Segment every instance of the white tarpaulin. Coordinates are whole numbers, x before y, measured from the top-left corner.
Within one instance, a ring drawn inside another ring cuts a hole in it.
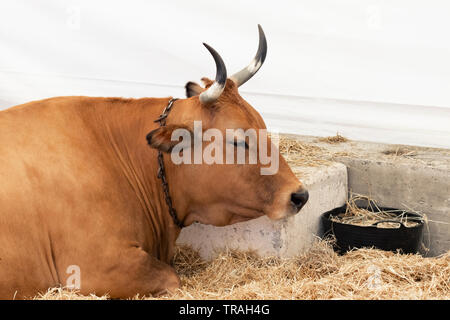
[[[249,63],[257,48],[257,22],[263,26],[268,40],[268,54],[265,64],[253,79],[241,87],[241,94],[262,114],[270,128],[283,132],[316,135],[333,135],[337,132],[352,139],[431,146],[450,147],[450,3],[443,1],[316,0],[312,1],[173,1],[39,0],[1,0],[0,5],[0,109],[32,100],[65,95],[116,96],[132,97],[155,96],[184,96],[183,85],[190,80],[198,80],[203,76],[214,77],[215,64],[201,42],[207,42],[221,54],[231,75]]]

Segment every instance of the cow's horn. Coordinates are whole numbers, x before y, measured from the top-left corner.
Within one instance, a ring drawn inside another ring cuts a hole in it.
[[[222,93],[225,87],[227,77],[227,73],[225,65],[222,59],[218,53],[211,47],[205,43],[203,44],[208,50],[214,58],[216,65],[216,75],[215,82],[205,91],[201,93],[199,97],[200,101],[204,104],[208,104],[212,103],[218,99]]]
[[[259,43],[258,50],[254,58],[248,66],[240,71],[231,76],[231,79],[235,82],[238,87],[248,81],[260,68],[264,62],[266,57],[267,51],[267,43],[265,35],[261,26],[258,23],[259,37]]]

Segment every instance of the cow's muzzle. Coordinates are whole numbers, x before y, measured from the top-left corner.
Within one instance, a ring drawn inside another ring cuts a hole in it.
[[[296,213],[300,211],[301,208],[305,205],[309,198],[309,194],[307,190],[302,188],[296,192],[291,194],[291,203],[293,206],[296,212]]]

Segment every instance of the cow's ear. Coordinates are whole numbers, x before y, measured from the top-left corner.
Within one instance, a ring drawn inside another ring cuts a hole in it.
[[[205,88],[209,88],[214,82],[214,81],[206,77],[202,77],[204,78],[201,78],[201,80],[205,86]]]
[[[147,134],[146,138],[149,146],[163,152],[171,152],[174,146],[180,143],[183,143],[183,146],[186,147],[190,146],[193,140],[192,137],[192,132],[188,126],[184,125],[178,125],[168,124],[170,125],[163,126],[156,129]]]
[[[198,84],[194,82],[188,82],[185,86],[187,99],[188,98],[190,98],[190,97],[199,95],[205,89]]]

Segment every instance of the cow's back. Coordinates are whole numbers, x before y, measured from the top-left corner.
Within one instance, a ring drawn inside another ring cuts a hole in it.
[[[133,202],[119,197],[129,198],[125,191],[118,193],[114,179],[119,175],[108,168],[108,155],[99,151],[99,142],[91,123],[86,120],[85,112],[89,112],[90,99],[79,97],[60,97],[29,103],[0,112],[0,298],[12,298],[16,289],[20,296],[34,295],[36,288],[44,289],[64,282],[68,275],[64,272],[72,265],[79,265],[88,273],[98,267],[94,258],[99,247],[84,245],[89,242],[94,243],[102,241],[108,231],[120,232],[120,225],[105,222],[105,219],[117,219],[113,213],[134,209],[125,206],[133,206]],[[90,255],[92,264],[84,265],[85,257]],[[100,213],[110,211],[111,218]]]

